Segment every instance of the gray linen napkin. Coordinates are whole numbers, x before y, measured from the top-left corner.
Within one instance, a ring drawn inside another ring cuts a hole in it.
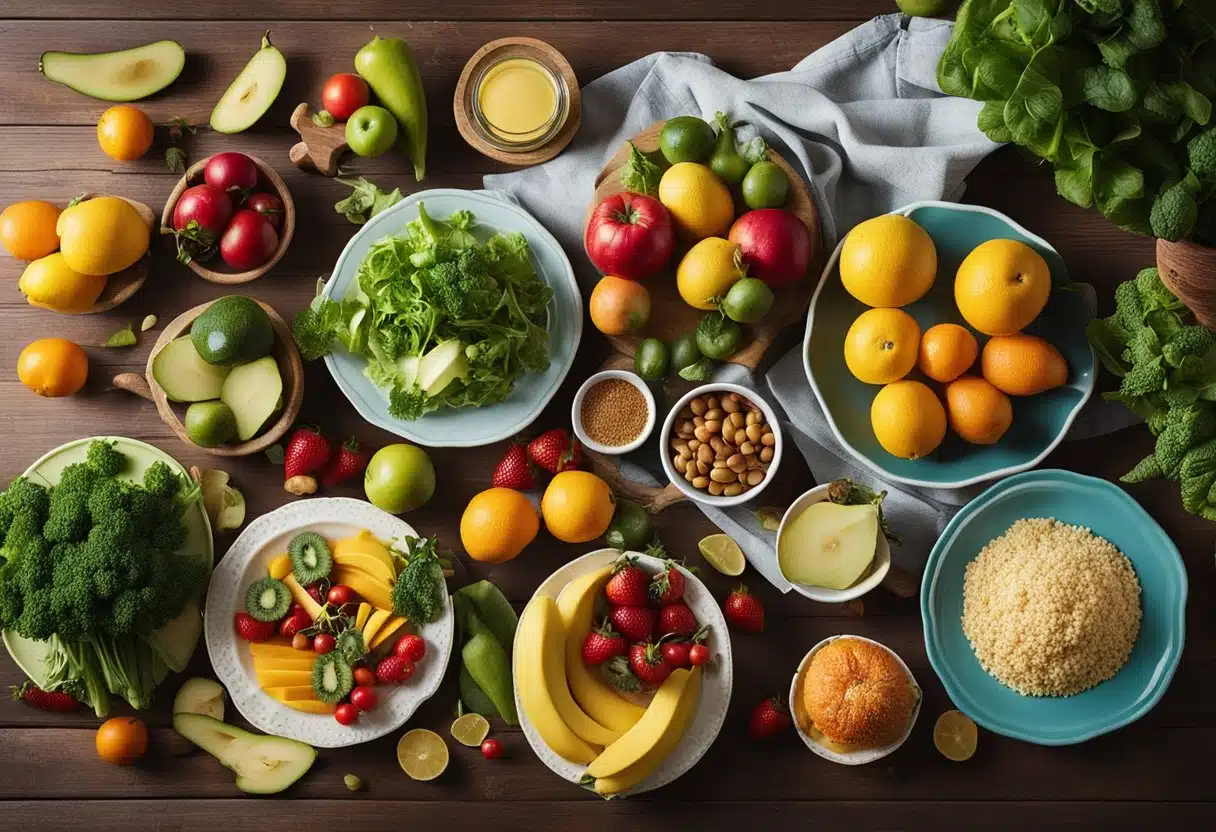
[[[875,18],[814,52],[789,71],[743,81],[713,66],[703,54],[661,53],[647,56],[593,81],[582,90],[582,124],[574,143],[553,161],[528,170],[485,177],[485,187],[519,202],[551,231],[571,256],[576,274],[588,291],[600,277],[582,251],[582,221],[597,171],[626,139],[659,120],[686,113],[710,118],[719,110],[747,123],[806,175],[820,211],[825,246],[829,252],[841,235],[859,221],[918,200],[958,198],[965,177],[982,158],[997,147],[975,127],[980,102],[942,96],[935,81],[935,67],[952,29],[950,22],[908,18],[897,14]],[[800,344],[773,365],[766,376],[770,402],[784,412],[783,430],[803,454],[818,483],[846,476],[890,492],[884,507],[906,542],[892,554],[903,568],[919,571],[942,526],[977,490],[893,490],[855,463],[835,440],[803,373]],[[700,506],[708,517],[739,543],[751,565],[784,593],[793,588],[777,568],[774,533],[763,529],[752,512],[763,496],[750,505],[725,511]],[[635,465],[624,461],[622,469],[629,477],[653,483],[664,476],[653,446]],[[726,364],[716,377],[760,389],[745,369]]]

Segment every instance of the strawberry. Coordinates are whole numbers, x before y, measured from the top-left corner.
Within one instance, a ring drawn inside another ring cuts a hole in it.
[[[290,638],[313,625],[312,620],[304,609],[298,605],[293,605],[286,616],[279,622],[279,635]]]
[[[664,660],[675,668],[686,668],[691,666],[690,657],[691,643],[686,641],[663,641],[661,644],[661,650]]]
[[[273,636],[278,628],[276,622],[261,622],[244,612],[237,612],[234,621],[237,634],[243,639],[252,642],[260,642],[265,641]]]
[[[321,585],[318,581],[305,587],[305,590],[312,599],[322,606],[326,605],[327,601]]]
[[[771,697],[764,700],[753,709],[749,719],[749,736],[754,740],[766,739],[786,731],[791,727],[792,722],[789,710],[779,697]]]
[[[363,474],[368,464],[370,458],[368,454],[362,450],[358,441],[352,437],[345,441],[339,448],[337,453],[325,468],[321,476],[321,484],[327,487],[335,487]]]
[[[598,627],[594,628],[587,634],[582,647],[582,659],[586,665],[597,666],[615,657],[625,655],[628,650],[628,642],[624,636],[616,632],[608,621],[604,619]]]
[[[638,606],[615,606],[610,610],[609,619],[616,629],[620,633],[630,642],[644,641],[649,639],[654,633],[656,618],[655,612],[649,608]]]
[[[662,635],[674,634],[678,636],[690,636],[698,630],[698,623],[694,614],[685,602],[677,601],[663,607],[659,612],[658,625],[658,632]]]
[[[642,684],[653,687],[659,686],[671,673],[675,668],[666,661],[659,646],[651,642],[633,644],[629,651],[629,668]]]
[[[13,701],[21,701],[39,710],[57,712],[69,712],[77,710],[84,706],[81,702],[66,690],[47,691],[40,688],[31,681],[26,681],[21,685],[11,687]]]
[[[397,684],[406,680],[413,674],[413,664],[409,659],[396,655],[390,655],[379,661],[375,672],[377,680],[384,684]]]
[[[572,439],[566,430],[558,428],[547,431],[529,443],[527,447],[527,455],[535,465],[552,474],[579,468],[582,460],[582,448],[576,439]]]
[[[686,579],[684,575],[673,561],[668,560],[664,562],[664,569],[652,579],[648,587],[650,598],[659,605],[666,605],[678,601],[684,597]]]
[[[527,449],[521,444],[512,444],[503,458],[494,469],[492,480],[492,486],[524,491],[532,489],[536,483],[534,467],[528,458]]]
[[[326,466],[334,453],[331,444],[316,428],[300,427],[294,430],[287,443],[284,453],[284,487],[289,493],[301,496],[314,493],[317,489],[317,480],[312,475]]]
[[[648,588],[649,577],[646,572],[639,567],[635,558],[622,556],[613,566],[613,573],[605,587],[605,595],[612,604],[627,606],[645,606],[648,601]]]
[[[724,614],[728,623],[740,630],[751,633],[761,633],[764,628],[764,610],[759,600],[754,596],[749,594],[746,585],[740,585],[737,589],[731,592],[724,603],[723,608]]]

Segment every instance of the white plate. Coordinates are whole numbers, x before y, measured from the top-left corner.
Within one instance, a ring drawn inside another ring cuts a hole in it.
[[[410,525],[364,501],[346,498],[320,498],[296,501],[260,517],[246,527],[217,566],[211,580],[205,609],[204,632],[211,663],[242,717],[263,732],[304,742],[317,747],[346,747],[378,738],[405,724],[420,704],[434,694],[445,674],[452,647],[454,618],[447,592],[442,616],[418,631],[427,643],[427,653],[409,682],[395,687],[377,686],[380,703],[351,726],[342,726],[330,715],[305,714],[280,703],[261,690],[254,674],[250,645],[234,633],[233,618],[242,609],[245,590],[256,578],[264,576],[271,560],[286,551],[289,540],[300,531],[313,531],[331,540],[352,536],[364,528],[386,543],[418,535]]]
[[[718,604],[701,581],[686,570],[682,569],[686,577],[685,600],[701,625],[709,625],[711,632],[707,643],[712,653],[712,660],[703,667],[704,676],[699,703],[693,720],[679,744],[647,778],[621,796],[638,794],[662,787],[684,774],[698,762],[715,740],[725,719],[733,687],[733,664],[729,631]],[[612,563],[622,555],[617,549],[599,549],[567,563],[542,583],[533,596],[549,596],[555,598],[569,582],[582,575]],[[586,768],[563,758],[548,747],[527,717],[515,684],[515,701],[522,729],[530,745],[542,762],[563,779],[577,784]],[[629,552],[650,574],[660,571],[663,562],[659,559],[635,552]]]

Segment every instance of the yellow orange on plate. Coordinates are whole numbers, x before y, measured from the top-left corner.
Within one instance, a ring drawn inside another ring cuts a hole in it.
[[[877,440],[888,453],[903,459],[919,459],[933,452],[945,436],[947,421],[943,406],[931,389],[920,381],[900,380],[887,385],[879,391],[871,405],[871,423]]]
[[[921,371],[932,380],[944,383],[952,381],[962,375],[973,365],[979,354],[978,344],[974,336],[964,327],[957,324],[943,323],[934,326],[925,331],[921,338],[917,365]]]
[[[29,200],[8,205],[0,214],[0,242],[14,258],[30,261],[36,260],[52,253],[59,247],[59,239],[55,229],[60,212],[58,207],[45,201]]]
[[[1014,396],[1030,396],[1061,386],[1067,381],[1068,366],[1063,356],[1053,345],[1038,336],[1016,334],[990,338],[981,352],[981,365],[983,377],[1004,393]]]
[[[858,224],[847,235],[839,257],[839,272],[846,291],[858,300],[870,307],[901,307],[917,301],[928,292],[936,279],[937,257],[933,240],[925,230],[908,218],[900,215],[882,215]]]
[[[973,444],[988,445],[996,443],[1010,427],[1013,417],[1012,407],[1009,397],[986,380],[975,376],[963,376],[947,384],[945,394],[947,414],[951,429],[966,442]]]
[[[1015,240],[995,239],[982,243],[969,253],[957,271],[954,286],[955,302],[967,323],[980,332],[989,335],[1012,335],[1029,325],[1040,314],[1046,303],[1051,289],[1051,273],[1043,257],[1027,244]]]
[[[90,275],[109,275],[127,268],[139,260],[149,249],[151,229],[134,207],[124,199],[114,196],[98,196],[76,204],[64,210],[58,217],[56,229],[60,239],[60,248],[67,264],[74,271]]]
[[[24,294],[31,305],[62,313],[76,314],[89,312],[106,286],[107,277],[103,275],[84,275],[70,268],[61,252],[55,252],[29,263],[18,282],[18,289]]]
[[[845,337],[844,352],[846,366],[857,379],[868,384],[886,384],[902,378],[916,365],[921,334],[919,326],[913,317],[903,310],[891,308],[876,308],[862,312],[850,327]]]
[[[667,208],[677,228],[687,240],[699,240],[714,236],[725,236],[734,218],[734,204],[728,188],[710,168],[700,164],[689,162],[679,162],[665,171],[658,186],[658,200]]]

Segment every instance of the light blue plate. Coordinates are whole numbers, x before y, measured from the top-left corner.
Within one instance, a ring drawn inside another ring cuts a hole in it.
[[[444,408],[415,421],[397,420],[388,413],[388,395],[364,376],[365,359],[340,350],[327,356],[326,364],[341,390],[365,420],[396,435],[425,446],[472,447],[494,443],[518,433],[532,422],[558,390],[573,361],[582,330],[582,300],[571,265],[556,239],[518,205],[478,192],[449,189],[434,189],[411,194],[364,225],[346,245],[322,294],[339,300],[356,288],[355,272],[372,244],[385,237],[402,233],[407,223],[418,217],[417,202],[425,201],[429,215],[442,219],[459,210],[469,210],[477,217],[474,232],[482,241],[498,231],[521,231],[527,238],[537,272],[554,291],[548,322],[550,365],[547,372],[522,376],[505,402],[478,408]]]
[[[959,488],[1029,469],[1042,461],[1060,443],[1078,412],[1091,395],[1095,381],[1095,357],[1084,333],[1091,313],[1081,293],[1061,288],[1070,282],[1062,259],[1049,244],[999,213],[985,207],[941,202],[919,202],[895,212],[910,217],[927,231],[935,242],[938,260],[938,278],[925,298],[905,308],[925,330],[941,322],[965,324],[953,301],[954,276],[960,263],[974,247],[990,239],[1015,239],[1027,243],[1043,255],[1052,273],[1053,289],[1042,315],[1025,331],[1045,338],[1059,349],[1070,366],[1066,385],[1033,397],[1013,397],[1013,424],[1002,439],[992,446],[967,445],[950,431],[935,453],[921,460],[904,460],[887,453],[877,442],[871,427],[870,406],[880,387],[859,382],[847,369],[843,355],[844,336],[852,323],[867,307],[845,292],[837,266],[841,246],[834,251],[811,301],[804,347],[804,366],[809,381],[838,441],[866,466],[891,481],[922,487]],[[976,333],[982,347],[986,337]]]
[[[1188,589],[1186,570],[1176,547],[1156,522],[1123,490],[1108,482],[1062,470],[1048,469],[1015,475],[990,488],[966,506],[949,523],[929,556],[922,584],[920,600],[927,654],[954,705],[984,728],[1006,736],[1043,745],[1063,745],[1081,742],[1127,725],[1147,713],[1163,696],[1179,663],[1185,639],[1185,611]],[[966,566],[990,540],[1004,533],[1017,519],[1049,516],[1066,523],[1083,526],[1108,540],[1130,559],[1141,585],[1142,626],[1128,663],[1112,678],[1087,691],[1070,697],[1028,697],[1011,690],[984,671],[962,629],[963,579]]]

